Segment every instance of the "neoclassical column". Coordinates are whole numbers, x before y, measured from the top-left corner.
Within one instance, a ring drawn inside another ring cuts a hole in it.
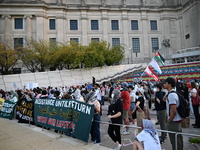
[[[11,29],[12,26],[10,25],[12,24],[11,21],[11,16],[9,15],[2,15],[2,19],[4,19],[4,34],[5,32],[4,36],[5,34],[4,39],[6,40],[10,39],[10,35],[12,27]]]
[[[64,17],[62,16],[57,16],[56,19],[56,26],[57,40],[59,42],[64,42],[65,40],[65,32],[66,34],[65,23],[66,21]]]
[[[102,34],[103,32],[102,37],[103,39],[101,40],[108,41],[109,41],[108,36],[108,30],[109,26],[108,21],[108,17],[107,10],[102,10]]]
[[[121,29],[123,32],[122,31],[123,35],[123,41],[120,42],[124,44],[128,46],[127,47],[125,50],[125,54],[126,56],[130,55],[129,48],[133,47],[132,46],[132,43],[131,45],[128,33],[128,26],[129,28],[128,23],[128,16],[127,11],[124,7],[124,10],[122,12],[122,25]],[[131,61],[132,63],[132,60]]]
[[[31,15],[25,15],[24,17],[26,21],[25,22],[25,31],[27,40],[30,40],[32,37],[32,20],[33,16]]]
[[[147,11],[142,11],[141,17],[141,21],[142,25],[141,24],[143,36],[143,41],[141,41],[141,46],[144,46],[142,47],[141,48],[141,56],[143,56],[143,58],[147,58],[151,57],[152,52],[151,45],[150,47],[151,43],[149,46],[149,42],[151,42],[151,38],[150,40],[148,34],[150,27],[149,29],[149,24],[147,15]]]
[[[87,45],[88,43],[87,28],[88,30],[87,21],[88,17],[87,16],[87,11],[86,10],[82,10],[81,13],[81,20],[82,30],[81,28],[82,32],[82,43],[83,45]]]

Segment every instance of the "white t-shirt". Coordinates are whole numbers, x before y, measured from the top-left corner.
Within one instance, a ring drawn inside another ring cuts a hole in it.
[[[133,90],[130,94],[131,100],[131,102],[135,102],[135,98],[136,96]]]
[[[156,142],[154,138],[148,133],[143,130],[142,132],[141,132],[136,136],[139,141],[144,143],[144,150],[161,150],[160,140],[159,139],[158,135],[157,133],[156,138],[158,142],[158,145]]]
[[[174,93],[170,93],[172,91],[176,91],[174,89],[169,92],[170,94],[168,96],[166,102],[166,107],[168,119],[170,118],[169,113],[170,115],[169,109],[170,105],[175,104],[176,104],[176,107],[180,106],[179,105],[179,99],[177,94],[173,92]],[[182,119],[178,113],[178,111],[177,111],[175,116],[173,120],[174,121],[178,121],[182,120]]]

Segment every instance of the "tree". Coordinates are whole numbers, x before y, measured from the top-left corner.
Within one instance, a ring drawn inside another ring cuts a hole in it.
[[[124,49],[125,49],[124,45],[116,45],[111,47],[111,45],[109,44],[107,44],[107,48],[105,52],[104,51],[105,64],[109,66],[111,65],[118,64],[121,62],[124,57]]]
[[[6,74],[10,74],[12,67],[16,64],[19,59],[18,57],[18,53],[9,42],[3,43],[1,41],[0,46],[0,60],[1,74],[5,75]]]
[[[23,63],[29,71],[33,72],[37,71],[36,70],[40,72],[45,71],[46,68],[50,66],[50,54],[49,43],[42,40],[37,41],[33,40],[29,40],[31,41],[27,41],[26,47],[22,49],[21,54],[21,59]]]

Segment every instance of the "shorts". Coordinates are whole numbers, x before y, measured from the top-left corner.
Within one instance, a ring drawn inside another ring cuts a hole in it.
[[[130,106],[130,111],[134,111],[136,107],[136,104],[135,103],[131,103]]]
[[[128,110],[123,110],[123,116],[122,114],[123,119],[128,119]]]

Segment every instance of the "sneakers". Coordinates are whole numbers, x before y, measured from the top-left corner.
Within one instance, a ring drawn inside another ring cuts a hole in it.
[[[97,143],[95,142],[92,144],[99,145],[101,144],[101,142]]]
[[[161,122],[156,122],[155,125],[159,125],[160,123]]]
[[[126,135],[131,133],[130,129],[129,131],[124,130],[126,131],[124,131],[120,134]]]
[[[164,140],[160,140],[160,144],[162,144],[166,142]]]
[[[113,150],[120,150],[120,149],[122,145],[120,144],[118,144],[116,148]]]

